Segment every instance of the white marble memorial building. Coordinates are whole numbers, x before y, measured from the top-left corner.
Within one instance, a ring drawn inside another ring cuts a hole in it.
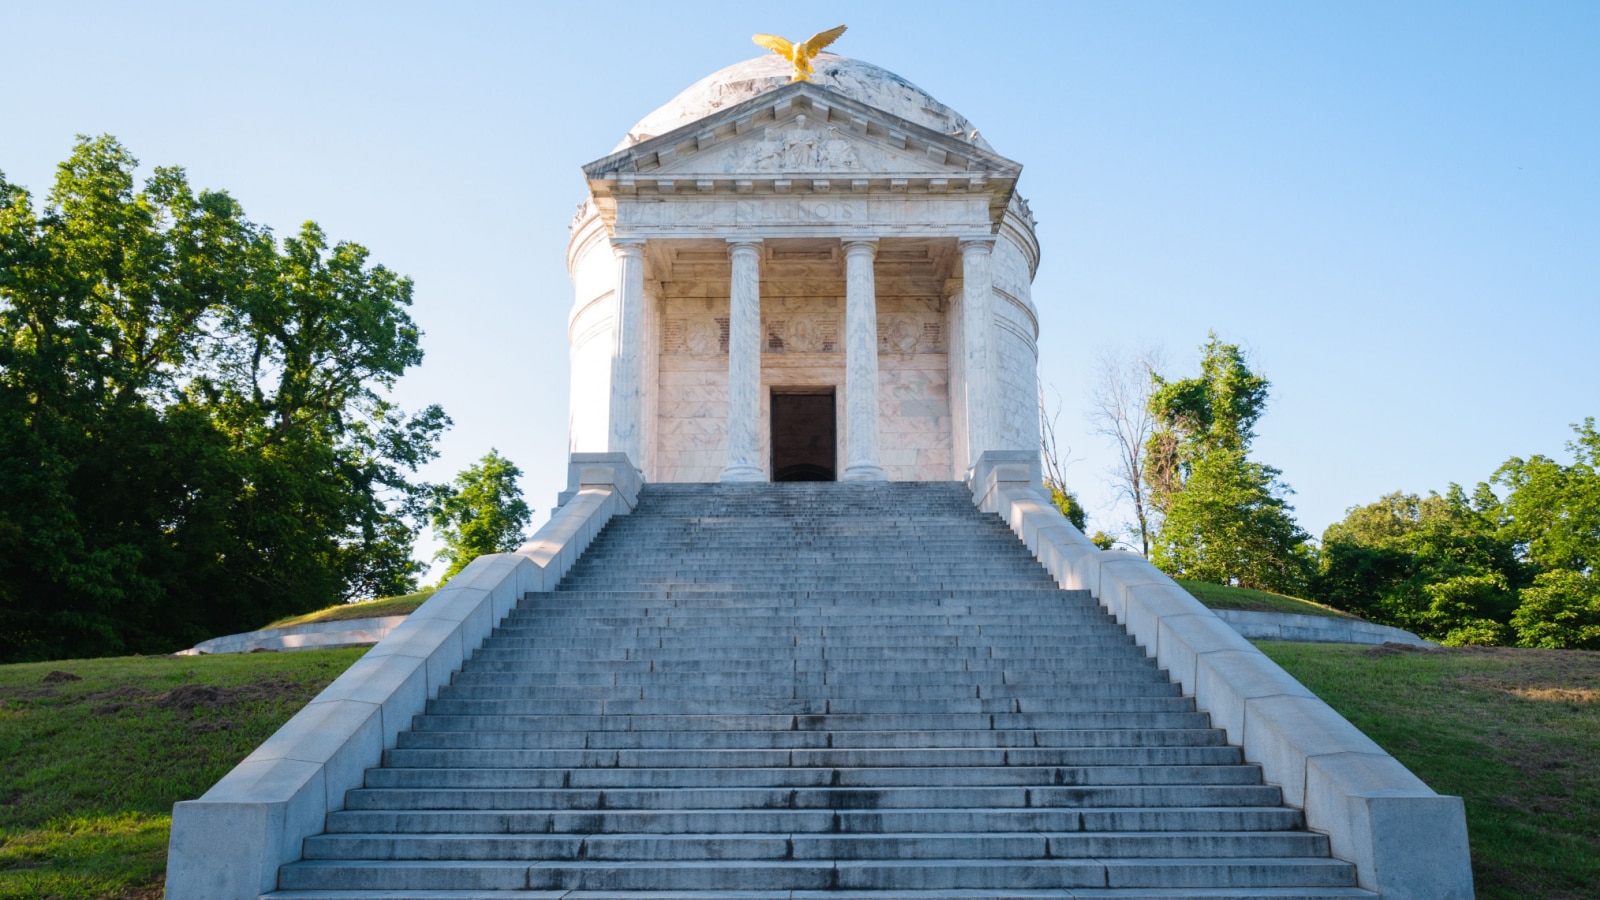
[[[728,67],[695,84],[638,123],[612,153],[583,167],[590,191],[573,222],[567,260],[576,294],[569,322],[571,362],[571,452],[625,452],[648,481],[957,480],[985,450],[1033,451],[1038,445],[1036,315],[1029,288],[1040,258],[1032,217],[1015,187],[1022,166],[994,152],[969,121],[902,78],[864,62],[824,53],[815,60],[815,81],[790,83],[790,64],[772,54]]]

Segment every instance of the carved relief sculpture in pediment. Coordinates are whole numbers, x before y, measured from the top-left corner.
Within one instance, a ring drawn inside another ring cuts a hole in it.
[[[854,146],[843,135],[837,126],[828,126],[823,133],[807,127],[805,115],[799,115],[791,127],[773,126],[766,129],[761,139],[743,151],[736,148],[730,152],[729,168],[739,168],[762,173],[789,172],[849,172],[859,167]]]

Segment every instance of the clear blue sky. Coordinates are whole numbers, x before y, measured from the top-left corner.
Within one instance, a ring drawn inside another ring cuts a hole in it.
[[[523,466],[529,499],[543,513],[563,481],[566,409],[567,222],[584,189],[578,166],[605,154],[635,121],[705,74],[758,53],[748,35],[763,30],[798,37],[843,22],[851,28],[835,49],[898,72],[971,118],[998,151],[1025,164],[1021,187],[1039,217],[1044,259],[1033,290],[1041,315],[1041,378],[1061,396],[1060,436],[1079,460],[1069,470],[1098,527],[1116,523],[1103,476],[1110,449],[1089,435],[1083,412],[1094,358],[1102,349],[1164,346],[1178,376],[1192,370],[1208,329],[1247,347],[1274,385],[1256,454],[1285,472],[1302,525],[1312,533],[1383,493],[1482,481],[1509,455],[1564,454],[1569,423],[1600,412],[1600,3],[806,3],[598,3],[549,8],[526,3],[22,3],[0,2],[5,63],[0,98],[0,171],[42,196],[77,133],[114,133],[147,165],[184,165],[196,187],[224,188],[282,235],[310,218],[417,281],[415,317],[426,332],[427,360],[399,388],[403,404],[442,403],[456,421],[427,477],[443,480],[494,446]]]

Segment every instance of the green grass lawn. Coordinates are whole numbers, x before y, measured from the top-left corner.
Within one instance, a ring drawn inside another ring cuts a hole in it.
[[[1600,652],[1469,648],[1405,651],[1337,645],[1261,642],[1262,649],[1439,792],[1465,798],[1478,896],[1482,900],[1572,899],[1600,897]]]
[[[337,605],[305,614],[280,619],[262,627],[273,628],[310,623],[403,615],[409,615],[434,593],[433,588],[410,594]]]
[[[117,658],[0,666],[0,899],[100,900],[104,898],[151,900],[161,897],[172,803],[199,796],[365,651],[351,649],[277,654]]]
[[[1354,619],[1358,617],[1315,602],[1263,590],[1227,586],[1185,579],[1174,579],[1185,589],[1208,608],[1288,613],[1327,617]]]

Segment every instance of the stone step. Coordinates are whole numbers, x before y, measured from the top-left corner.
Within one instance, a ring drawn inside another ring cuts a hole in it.
[[[623,615],[702,615],[736,619],[766,615],[788,615],[792,617],[931,617],[977,617],[981,615],[1063,615],[1072,618],[1103,617],[1107,614],[1096,605],[1014,599],[976,604],[945,599],[932,602],[920,601],[878,602],[874,604],[822,604],[798,597],[781,601],[772,597],[750,597],[737,604],[728,598],[711,605],[682,598],[671,602],[645,602],[603,605],[593,601],[562,605],[526,605],[508,619],[514,623],[572,618],[576,620]]]
[[[1148,714],[1153,713],[1191,713],[1196,711],[1191,697],[1147,697],[1095,699],[1024,698],[980,698],[969,688],[968,698],[959,700],[947,698],[921,699],[893,698],[871,699],[811,699],[786,696],[750,696],[742,691],[740,698],[710,697],[696,700],[672,699],[440,699],[428,702],[425,715],[458,716],[738,714],[751,713],[806,715],[896,713],[909,714],[966,713]]]
[[[636,583],[633,588],[601,591],[561,591],[526,595],[513,612],[512,616],[548,608],[583,608],[594,606],[640,604],[698,606],[706,608],[720,608],[744,606],[807,605],[822,607],[852,607],[901,606],[931,608],[966,608],[1000,606],[1043,609],[1101,609],[1100,605],[1086,594],[1058,590],[1048,585],[1022,591],[990,591],[979,587],[951,596],[942,591],[903,591],[880,597],[877,593],[849,592],[853,596],[840,596],[846,592],[795,590],[790,582],[778,587],[760,590],[745,589],[710,592],[704,590],[675,591],[671,588],[641,589]]]
[[[786,602],[802,597],[819,604],[846,604],[901,601],[911,603],[951,602],[958,603],[1051,602],[1054,598],[1063,606],[1097,606],[1080,592],[1062,591],[1049,584],[1044,584],[1015,589],[999,589],[980,584],[958,591],[926,589],[862,590],[796,587],[792,580],[776,586],[743,585],[727,588],[709,589],[703,586],[679,590],[670,585],[648,585],[641,580],[635,580],[626,586],[603,590],[585,591],[557,589],[552,592],[528,595],[522,603],[532,606],[545,602],[620,602],[636,598],[668,598],[709,602],[720,600],[768,600]]]
[[[562,789],[415,789],[361,788],[351,790],[346,799],[348,809],[660,809],[767,808],[830,809],[960,807],[1069,807],[1269,806],[1281,803],[1281,793],[1275,785],[1138,785],[1118,786],[1025,787],[1021,786],[930,786],[858,788],[672,788]]]
[[[871,659],[944,660],[978,658],[1013,660],[1032,659],[1065,659],[1072,655],[1059,646],[1046,645],[998,646],[992,643],[977,645],[943,645],[933,649],[926,645],[863,647],[821,643],[808,646],[725,645],[693,647],[676,644],[664,647],[658,642],[641,646],[630,646],[613,642],[597,642],[595,646],[574,647],[542,637],[511,637],[500,634],[487,643],[496,650],[536,651],[540,658],[564,660],[607,660],[612,661],[646,659],[669,660],[685,659],[706,660],[773,660],[775,652],[788,659]],[[1080,635],[1074,639],[1073,649],[1079,653],[1088,648],[1100,651],[1129,649],[1137,646],[1124,632]]]
[[[795,715],[773,714],[671,714],[622,716],[586,715],[516,716],[418,716],[428,727],[418,726],[418,730],[497,730],[534,729],[596,731],[773,730],[817,731],[880,730],[905,731],[944,730],[1074,730],[1108,728],[1187,729],[1211,727],[1206,713],[1136,714],[981,713],[861,714],[838,713]],[[453,720],[486,720],[475,722]]]
[[[380,833],[319,835],[305,841],[305,859],[414,860],[554,860],[562,861],[735,860],[877,860],[946,859],[965,856],[1014,860],[1085,859],[1104,857],[1231,858],[1327,856],[1327,837],[1304,832],[1081,833],[1045,832],[1030,833],[954,832],[846,834],[793,833],[748,834],[643,834],[563,835],[531,834],[397,835]]]
[[[440,833],[533,834],[646,833],[669,834],[798,833],[878,834],[908,831],[929,832],[1236,832],[1291,831],[1304,828],[1300,811],[1281,807],[1197,807],[1183,808],[1026,809],[1012,808],[842,810],[815,809],[534,811],[437,811],[345,810],[329,813],[329,833]]]
[[[1149,681],[1124,684],[1109,682],[1078,685],[1075,691],[1057,693],[1044,684],[966,684],[861,686],[851,683],[769,685],[762,688],[742,686],[739,696],[766,701],[776,699],[815,702],[823,706],[791,709],[793,713],[820,714],[829,712],[866,711],[870,706],[854,706],[882,701],[959,701],[970,700],[1061,701],[1180,696],[1169,682]],[[468,699],[629,700],[676,701],[689,704],[676,712],[707,712],[703,704],[728,701],[724,691],[703,685],[573,685],[550,680],[515,686],[463,683],[441,687],[440,699]],[[1062,710],[1021,702],[1010,705],[986,704],[976,707],[964,703],[949,712],[1029,712]],[[919,707],[908,707],[894,711],[929,711]]]
[[[458,890],[440,891],[323,889],[319,890],[282,890],[263,895],[262,900],[885,900],[882,892],[849,890],[801,891],[653,891],[649,892],[566,890]],[[1377,895],[1359,888],[1285,886],[1268,888],[1111,888],[956,890],[896,890],[895,900],[1031,900],[1185,900],[1375,900]]]
[[[1059,778],[1059,786],[1079,783],[1066,778],[1115,778],[1113,770],[1174,768],[1170,783],[1185,783],[1179,772],[1195,769],[1219,769],[1204,776],[1249,785],[1260,782],[1252,765],[1242,765],[1237,747],[1172,745],[1147,748],[945,748],[662,748],[495,748],[491,746],[445,746],[438,748],[407,746],[384,750],[384,767],[429,767],[433,769],[532,769],[582,767],[593,769],[657,769],[661,767],[705,767],[709,769],[794,767],[798,778],[816,778],[816,772],[838,772],[837,778],[855,777],[844,770],[895,767],[917,770],[934,765],[963,765],[1001,769],[1047,769],[1051,772],[1020,773],[1017,778]],[[1066,769],[1094,769],[1097,773],[1068,773]],[[924,772],[916,777],[931,778],[948,772]],[[1160,778],[1159,772],[1141,772],[1141,778]],[[986,778],[1003,778],[994,772]]]
[[[974,674],[992,675],[1009,672],[1044,672],[1070,679],[1070,674],[1084,669],[1094,672],[1153,669],[1157,663],[1134,646],[1092,647],[1077,655],[1048,657],[912,657],[887,659],[869,657],[700,659],[691,657],[618,660],[565,659],[549,657],[520,648],[503,648],[491,645],[476,651],[471,662],[475,667],[499,661],[516,665],[518,671],[557,673],[609,673],[617,676],[643,674],[767,675],[787,679],[796,676],[865,673],[939,674],[943,675]]]
[[[1139,729],[1191,729],[1211,727],[1208,714],[1199,712],[1146,714],[1112,713],[1065,714],[1049,713],[862,714],[768,715],[755,714],[639,715],[417,716],[412,727],[417,731],[512,730],[644,731],[723,730],[917,730],[940,729],[1066,730],[1108,728]]]
[[[575,762],[553,761],[553,765],[575,768],[519,766],[512,768],[474,767],[474,751],[389,751],[383,768],[368,771],[366,788],[453,789],[705,788],[977,786],[1260,785],[1260,773],[1257,767],[1230,765],[1149,765],[1033,766],[981,761],[966,763],[961,759],[980,757],[976,751],[905,751],[905,760],[884,760],[877,768],[814,760],[790,760],[790,751],[766,751],[768,759],[760,759],[762,751],[722,751],[743,757],[726,760],[706,760],[718,751],[542,751],[549,755],[569,754],[583,757]],[[824,753],[849,757],[849,751],[793,751],[793,757]],[[640,759],[665,756],[658,769]],[[540,751],[497,751],[499,756]]]
[[[1065,621],[1033,631],[995,628],[941,626],[922,630],[881,626],[862,628],[859,623],[835,622],[807,627],[750,625],[738,629],[710,625],[694,627],[678,626],[567,627],[560,622],[514,623],[497,630],[486,642],[492,644],[496,637],[537,640],[542,651],[572,648],[656,646],[679,648],[716,647],[739,647],[760,652],[788,646],[829,646],[841,649],[861,649],[863,656],[880,647],[994,646],[999,647],[1052,646],[1059,651],[1087,638],[1112,638],[1111,645],[1134,643],[1120,639],[1127,633],[1111,624],[1088,619],[1078,622]],[[699,642],[708,637],[726,638],[714,644]]]
[[[1173,859],[993,859],[979,858],[896,860],[633,861],[567,861],[532,864],[512,861],[305,860],[282,867],[279,886],[285,889],[538,889],[658,891],[669,890],[725,890],[758,885],[765,889],[820,890],[852,889],[877,891],[990,888],[1313,886],[1355,886],[1350,865],[1329,859],[1251,858],[1215,860]]]
[[[1239,748],[1227,745],[1221,729],[1121,729],[1036,731],[1022,730],[860,731],[700,731],[406,731],[399,734],[397,747],[408,749],[732,749],[892,749],[977,748],[1043,749],[1069,751],[1115,750],[1112,761],[1140,762],[1141,757],[1128,754],[1170,748],[1207,748],[1205,758],[1173,757],[1171,761],[1201,764],[1242,762]],[[1073,754],[1052,761],[1058,764],[1098,764],[1098,756]]]

